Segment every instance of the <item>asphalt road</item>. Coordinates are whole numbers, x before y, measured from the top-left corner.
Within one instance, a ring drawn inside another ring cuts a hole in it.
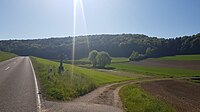
[[[2,62],[0,62],[0,112],[35,112],[37,111],[36,94],[34,77],[30,62],[28,57],[18,57]]]

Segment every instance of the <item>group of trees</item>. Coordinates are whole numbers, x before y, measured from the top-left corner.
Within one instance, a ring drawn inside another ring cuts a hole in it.
[[[154,37],[149,37],[145,35],[139,34],[119,34],[117,35],[96,35],[80,36],[76,37],[75,59],[83,58],[88,56],[89,52],[93,50],[102,51],[108,52],[112,57],[129,57],[133,51],[137,52],[140,54],[150,57],[158,57],[170,55],[185,54],[200,54],[200,34],[189,36],[180,37],[167,39]],[[31,55],[44,58],[51,59],[59,59],[58,55],[63,53],[67,55],[68,59],[72,59],[72,49],[73,37],[66,37],[64,38],[53,38],[45,39],[23,40],[4,40],[0,41],[0,50],[5,51],[11,52],[20,55]]]
[[[146,50],[145,54],[139,54],[139,52],[135,51],[133,51],[129,58],[130,61],[135,61],[140,60],[151,57],[151,56],[153,53],[154,49],[148,47]]]
[[[90,52],[88,58],[91,63],[93,66],[94,67],[99,66],[100,67],[104,67],[108,64],[110,64],[112,59],[111,59],[110,55],[106,52],[102,51],[103,52],[99,52],[95,50],[94,50]]]

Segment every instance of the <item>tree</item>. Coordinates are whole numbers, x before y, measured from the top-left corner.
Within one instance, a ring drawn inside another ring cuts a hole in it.
[[[153,51],[153,48],[152,50],[149,46],[146,50],[146,53],[145,54],[147,57],[152,55]]]
[[[103,52],[98,53],[97,58],[96,56],[97,63],[100,67],[104,67],[108,64],[110,64],[112,59],[111,59],[110,55],[106,52],[102,51]]]
[[[99,53],[95,50],[92,50],[89,54],[88,58],[91,63],[92,63],[92,64],[94,68],[97,64],[97,62],[96,58],[98,54]]]
[[[139,57],[139,53],[135,51],[134,50],[129,58],[129,60],[134,61],[138,59]]]

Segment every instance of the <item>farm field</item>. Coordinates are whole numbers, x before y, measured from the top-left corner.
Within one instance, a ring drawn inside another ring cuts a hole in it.
[[[186,61],[199,60],[200,62],[200,55],[196,54],[192,55],[181,55],[169,56],[158,58],[156,59],[159,60],[171,60],[182,61]],[[153,59],[155,59],[154,57]]]
[[[141,66],[148,66],[146,67],[150,66],[153,67],[170,68],[187,69],[196,70],[200,70],[200,55],[178,55],[174,56],[170,56],[158,58],[152,58],[140,61],[137,61],[133,62],[133,64]]]
[[[123,106],[126,112],[174,112],[174,109],[162,101],[157,98],[150,95],[140,88],[136,86],[131,84],[131,85],[126,86],[121,89],[119,94],[120,94],[121,99],[123,103]]]
[[[125,72],[129,72],[129,74],[141,74],[149,76],[153,76],[168,77],[193,77],[200,76],[200,61],[194,61],[190,60],[186,61],[168,60],[159,60],[159,58],[151,59],[147,59],[140,61],[128,62],[124,61],[128,58],[113,58],[115,59],[114,62],[111,63],[111,65],[108,65],[107,68],[101,70],[99,69],[95,69],[101,71],[106,72],[106,71],[111,73],[116,74],[116,72],[123,72],[126,74]],[[91,65],[89,64],[81,64],[77,65],[86,68],[91,68]],[[188,55],[185,56],[188,57]],[[189,56],[192,57],[192,55]],[[109,70],[106,70],[107,69]]]
[[[147,59],[139,61],[130,62],[122,63],[113,63],[110,65],[108,66],[114,68],[120,71],[130,72],[134,73],[138,73],[147,75],[158,76],[177,77],[191,77],[200,76],[200,66],[199,55],[179,55],[173,57],[174,60],[160,60],[162,58]],[[181,57],[182,59],[186,59],[188,60],[184,60],[178,61],[179,58],[177,57]],[[191,58],[193,57],[197,57],[195,58]],[[197,60],[195,61],[194,59],[195,59]],[[164,56],[163,58],[165,58]],[[172,57],[169,58],[171,58],[172,59]],[[176,60],[174,59],[178,59]]]
[[[111,62],[114,63],[118,63],[127,62],[130,60],[128,58],[120,57],[110,57],[112,58]],[[89,58],[81,58],[83,59],[76,60],[73,62],[77,65],[81,65],[90,64],[89,60],[87,59]],[[70,64],[72,63],[72,60],[66,60],[65,63]]]
[[[60,63],[52,61],[46,60],[41,58],[31,57],[34,67],[35,70],[41,86],[43,95],[48,99],[57,100],[70,100],[77,97],[85,94],[93,90],[97,87],[101,85],[114,82],[118,82],[127,80],[131,80],[131,78],[116,76],[110,74],[84,68],[82,68],[74,66],[74,75],[71,75],[72,71],[72,65],[64,64],[65,71],[62,75],[58,75],[56,67],[57,69]],[[52,67],[56,74],[51,73],[51,76],[49,80],[47,78],[47,73],[50,66]]]
[[[140,66],[152,67],[167,68],[172,68],[185,69],[196,70],[200,70],[200,60],[195,60],[197,61],[191,60],[184,61],[170,60],[163,60],[151,59],[148,59],[144,60],[135,62],[131,62],[134,64]]]
[[[18,55],[16,55],[12,53],[0,51],[0,62],[3,61],[16,57]]]
[[[183,69],[169,68],[153,67],[147,66],[149,67],[145,66],[141,66],[129,63],[118,63],[116,64],[112,64],[109,66],[118,69],[116,70],[121,70],[127,72],[139,73],[141,74],[153,76],[170,77],[187,77],[200,76],[200,70],[195,70]]]
[[[175,80],[167,80],[163,81],[158,81],[142,83],[140,85],[143,89],[152,95],[157,97],[165,101],[171,105],[175,108],[177,112],[199,112],[200,110],[200,95],[199,97],[200,91],[200,85],[187,82],[183,81]]]
[[[112,61],[110,62],[115,63],[119,63],[128,62],[130,60],[128,58],[120,57],[112,57]]]

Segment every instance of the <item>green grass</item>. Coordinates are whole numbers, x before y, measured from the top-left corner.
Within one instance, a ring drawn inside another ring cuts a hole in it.
[[[120,57],[112,57],[111,63],[116,63],[127,62],[130,60],[128,58]],[[89,58],[81,58],[83,59],[75,60],[74,63],[76,65],[86,65],[91,64],[88,59]],[[67,64],[72,64],[72,60],[65,60],[64,62]]]
[[[79,60],[75,60],[74,63],[76,65],[83,65],[90,64],[90,62],[89,61]],[[68,64],[72,64],[72,60],[65,60],[64,63]],[[59,61],[58,60],[58,62],[59,62]]]
[[[0,62],[3,61],[16,57],[18,55],[16,55],[12,53],[0,51]]]
[[[78,61],[85,61],[89,62],[88,58],[83,58]]]
[[[65,72],[61,75],[57,73],[57,69],[60,63],[56,62],[47,60],[39,58],[33,57],[31,57],[32,62],[41,86],[42,88],[42,93],[47,99],[54,100],[69,100],[74,98],[85,94],[93,90],[97,87],[103,84],[122,81],[129,80],[131,79],[129,78],[116,76],[109,74],[92,70],[84,68],[82,68],[74,66],[74,72],[72,76],[72,65],[66,64],[64,64]],[[50,80],[47,79],[47,75],[48,69],[51,65],[53,67],[53,71],[56,70],[56,75],[54,76],[52,72],[51,75]]]
[[[175,110],[164,102],[163,102],[155,97],[152,96],[148,94],[143,90],[140,88],[133,85],[130,85],[126,86],[121,89],[119,94],[121,98],[123,105],[124,108],[126,112],[175,112]]]
[[[186,79],[189,81],[195,83],[200,83],[200,77],[192,77],[194,78]]]
[[[200,70],[191,70],[171,68],[164,68],[154,67],[140,66],[132,64],[126,63],[118,63],[114,64],[111,64],[110,67],[116,68],[116,69],[124,71],[129,72],[139,73],[147,75],[154,75],[168,77],[185,77],[196,76],[200,76]]]
[[[112,61],[110,62],[114,63],[127,62],[130,60],[128,58],[120,57],[112,57]]]
[[[171,60],[184,61],[198,60],[200,60],[200,55],[178,55],[174,56],[169,56],[165,57],[157,58],[157,60]]]

